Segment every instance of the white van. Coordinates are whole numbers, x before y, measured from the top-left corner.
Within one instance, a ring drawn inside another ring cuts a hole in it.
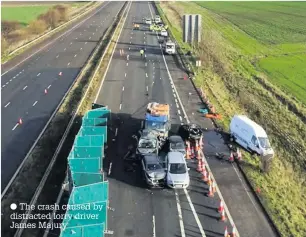
[[[232,119],[230,125],[230,133],[233,140],[240,145],[246,149],[256,153],[259,155],[274,157],[274,153],[273,149],[270,144],[268,137],[264,129],[259,125],[244,115],[235,115]]]
[[[168,153],[166,158],[167,162],[167,170],[166,168],[167,174],[167,179],[166,177],[167,182],[167,186],[171,188],[186,188],[190,185],[190,181],[189,172],[188,174],[189,169],[187,166],[186,161],[183,154],[182,153],[177,151],[173,151]]]

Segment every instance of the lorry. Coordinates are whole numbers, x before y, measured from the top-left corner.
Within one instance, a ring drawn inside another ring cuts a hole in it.
[[[274,154],[274,151],[270,144],[268,137],[264,129],[259,125],[244,115],[235,115],[232,119],[230,125],[230,131],[231,140],[234,141],[246,149],[261,156],[269,158],[273,158]]]
[[[176,53],[176,50],[175,43],[173,42],[169,39],[165,41],[163,46],[164,52],[167,54],[171,54],[169,55],[174,54]]]
[[[170,121],[170,108],[169,104],[161,104],[156,102],[152,102],[147,105],[147,110],[145,116],[145,124],[144,122],[145,129],[152,130],[154,130],[158,132],[158,136],[162,145],[166,140],[171,126]]]

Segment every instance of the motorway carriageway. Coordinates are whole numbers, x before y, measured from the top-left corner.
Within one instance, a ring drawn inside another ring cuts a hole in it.
[[[117,44],[105,78],[98,94],[94,102],[109,106],[112,112],[112,136],[115,140],[110,143],[106,153],[105,168],[108,174],[110,185],[110,207],[115,209],[109,212],[108,219],[108,229],[114,231],[113,236],[119,237],[126,236],[155,236],[166,237],[174,236],[211,237],[224,236],[225,225],[231,231],[232,218],[227,215],[228,220],[226,223],[218,221],[219,215],[216,210],[218,206],[220,196],[216,193],[214,198],[206,197],[207,187],[200,179],[200,174],[195,171],[196,163],[189,162],[191,182],[190,187],[186,190],[173,190],[169,189],[155,190],[148,190],[142,179],[140,166],[134,166],[134,172],[126,172],[127,164],[122,160],[133,141],[132,137],[141,127],[144,117],[147,103],[152,101],[171,104],[171,120],[174,132],[183,123],[187,122],[183,112],[185,108],[188,115],[196,112],[196,97],[192,95],[188,103],[188,95],[190,91],[194,92],[190,81],[184,81],[186,85],[182,84],[183,73],[176,64],[173,57],[163,55],[156,34],[149,31],[149,27],[142,24],[143,17],[152,17],[156,14],[151,3],[145,2],[132,2],[125,24]],[[235,173],[231,164],[221,163],[212,158],[207,162],[210,164],[216,179],[221,185],[220,189],[224,196],[226,202],[230,203],[228,208],[234,219],[240,236],[275,236],[265,217],[253,199],[239,175]],[[211,153],[218,151],[228,151],[219,136],[212,132],[213,127],[210,120],[193,116],[189,119],[210,129],[205,135],[205,143],[204,150]],[[140,30],[133,30],[133,22],[141,23]],[[141,48],[145,48],[145,59],[141,59],[139,52]],[[124,50],[124,55],[120,55],[120,50]],[[179,96],[175,91],[178,85]],[[189,106],[182,109],[182,104]],[[172,79],[176,86],[171,85]],[[183,100],[181,104],[179,97]],[[210,141],[213,145],[206,143]]]
[[[2,134],[1,145],[2,149],[1,154],[1,177],[2,191],[6,186],[31,147],[41,132],[54,111],[71,85],[93,51],[102,36],[114,20],[114,18],[125,2],[106,2],[100,7],[79,23],[66,31],[64,35],[48,46],[28,59],[1,75],[1,107],[2,105],[1,126]],[[23,124],[18,126],[18,118],[22,118]],[[63,76],[58,76],[61,71]]]

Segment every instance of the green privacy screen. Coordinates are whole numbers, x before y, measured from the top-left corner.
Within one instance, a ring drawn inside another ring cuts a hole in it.
[[[104,145],[107,143],[107,122],[110,117],[110,110],[106,107],[95,105],[93,110],[88,111],[84,116],[82,120],[82,125],[78,133],[75,138],[73,146],[68,157],[68,176],[72,189],[68,203],[68,207],[63,222],[63,226],[60,237],[103,237],[107,226],[107,210],[109,183],[104,181],[103,172]]]

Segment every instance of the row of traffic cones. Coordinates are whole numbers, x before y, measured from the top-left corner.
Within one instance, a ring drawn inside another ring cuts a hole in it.
[[[239,161],[243,160],[242,159],[242,154],[239,148],[237,148],[237,152],[235,152],[235,153],[231,151],[229,159],[230,162],[234,162],[234,158],[235,158]]]
[[[195,158],[199,160],[202,159],[201,154],[202,145],[201,147],[202,142],[201,144],[202,139],[199,140],[201,141],[196,140],[194,145],[192,145],[190,141],[186,141],[186,159],[191,159]]]

